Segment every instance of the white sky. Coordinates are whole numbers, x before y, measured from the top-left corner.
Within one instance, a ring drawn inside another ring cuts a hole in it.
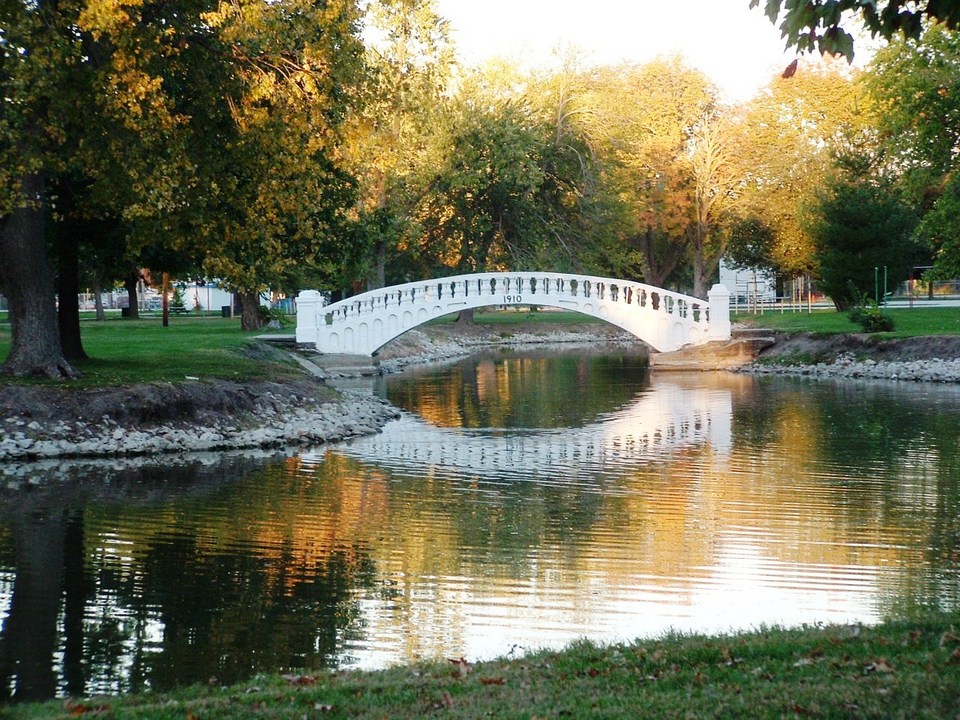
[[[790,63],[796,54],[784,52],[779,30],[765,17],[761,8],[749,9],[749,0],[437,0],[438,13],[451,22],[453,39],[463,61],[472,66],[498,54],[534,66],[548,65],[555,50],[573,46],[583,51],[585,60],[591,64],[642,63],[661,55],[680,52],[690,64],[707,73],[731,101],[747,99]]]

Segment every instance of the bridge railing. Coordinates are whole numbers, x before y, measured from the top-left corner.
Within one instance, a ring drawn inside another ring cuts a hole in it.
[[[298,299],[298,342],[314,342],[320,333],[333,331],[337,326],[355,324],[365,316],[376,318],[396,309],[430,307],[440,309],[445,314],[461,308],[502,305],[542,305],[564,307],[582,311],[586,308],[603,308],[593,313],[623,327],[628,309],[663,318],[665,326],[671,319],[680,320],[714,339],[729,338],[729,294],[723,286],[715,286],[708,301],[641,283],[619,279],[574,274],[535,272],[509,272],[505,273],[482,273],[419,281],[371,291],[325,306],[321,294],[314,291],[304,291]]]

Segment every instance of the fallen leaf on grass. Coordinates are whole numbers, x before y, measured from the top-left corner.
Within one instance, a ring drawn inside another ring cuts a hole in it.
[[[943,648],[948,645],[953,644],[960,643],[960,635],[952,630],[943,633],[940,639],[939,644],[940,647]]]
[[[467,676],[472,666],[463,656],[458,659],[448,659],[450,663],[456,666],[460,677],[463,678]]]
[[[110,709],[109,705],[104,704],[96,705],[89,705],[82,703],[76,703],[68,702],[66,706],[69,716],[76,717],[91,713],[104,713],[109,711]]]
[[[960,664],[960,646],[952,652],[947,661],[947,665],[956,665]]]
[[[316,678],[311,676],[299,675],[282,675],[283,679],[287,682],[288,685],[299,686],[308,686],[316,684]]]
[[[867,665],[864,670],[868,673],[872,672],[887,673],[893,672],[894,670],[893,666],[888,663],[884,658]]]
[[[443,709],[453,709],[454,705],[454,701],[450,693],[445,691],[442,696],[441,700],[432,704],[432,708],[436,710]]]
[[[480,683],[483,685],[505,685],[505,679],[501,677],[496,678],[480,678]]]
[[[323,712],[331,712],[334,710],[334,706],[331,704],[315,703],[314,707],[316,711]]]

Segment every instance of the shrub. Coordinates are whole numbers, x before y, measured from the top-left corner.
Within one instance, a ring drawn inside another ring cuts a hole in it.
[[[884,314],[875,306],[870,306],[855,308],[850,312],[851,319],[862,327],[864,331],[868,333],[881,332],[888,332],[894,330],[894,320],[889,316]]]
[[[848,314],[852,322],[860,325],[866,333],[887,332],[894,330],[894,322],[892,318],[883,314],[874,301],[856,288],[852,282],[848,282],[848,290],[856,304],[849,310]]]

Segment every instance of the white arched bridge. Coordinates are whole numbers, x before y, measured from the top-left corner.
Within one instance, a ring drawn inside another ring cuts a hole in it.
[[[407,331],[432,319],[463,310],[487,306],[533,305],[566,309],[602,319],[627,331],[657,350],[663,352],[730,338],[729,292],[723,285],[713,285],[707,301],[633,281],[572,274],[537,272],[503,272],[463,275],[403,284],[371,291],[328,305],[319,291],[302,291],[298,297],[296,340],[302,344],[314,344],[321,353],[371,356],[383,345]]]

